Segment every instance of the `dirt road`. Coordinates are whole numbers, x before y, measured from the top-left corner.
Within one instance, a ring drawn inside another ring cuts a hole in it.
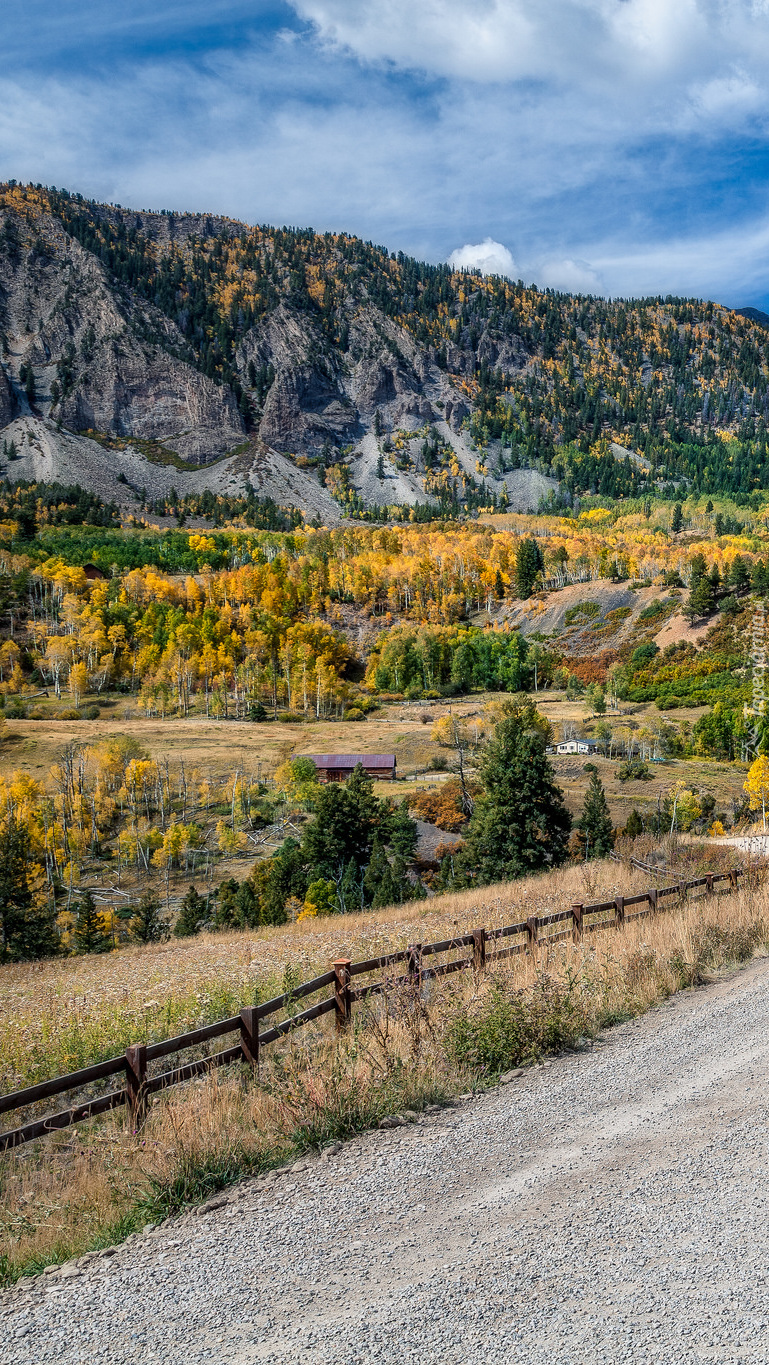
[[[593,1050],[556,1059],[493,1092],[388,1132],[372,1133],[279,1179],[249,1183],[211,1211],[169,1223],[106,1257],[43,1278],[2,1298],[0,1357],[11,1365],[102,1365],[170,1365],[350,1362],[511,1362],[529,1365],[582,1365],[586,1362],[769,1362],[769,960],[757,960],[744,970],[608,1033]]]

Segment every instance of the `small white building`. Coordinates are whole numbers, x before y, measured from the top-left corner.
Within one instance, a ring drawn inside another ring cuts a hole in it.
[[[582,738],[577,738],[573,739],[565,740],[556,745],[556,753],[561,754],[569,754],[592,755],[596,751],[598,746],[596,741],[592,739]]]

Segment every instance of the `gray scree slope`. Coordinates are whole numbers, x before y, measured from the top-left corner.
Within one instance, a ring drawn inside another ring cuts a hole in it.
[[[524,1362],[528,1365],[581,1365],[585,1362],[769,1362],[769,1170],[767,1158],[769,1043],[769,962],[759,959],[744,971],[607,1034],[592,1053],[562,1057],[481,1098],[426,1117],[414,1126],[370,1134],[277,1180],[247,1183],[202,1216],[187,1215],[90,1264],[43,1278],[1,1299],[0,1356],[9,1365],[82,1362],[247,1365],[257,1362]]]

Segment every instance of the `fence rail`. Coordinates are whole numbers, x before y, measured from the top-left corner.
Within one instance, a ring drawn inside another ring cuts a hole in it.
[[[471,969],[480,974],[496,961],[562,941],[570,936],[579,944],[584,934],[607,928],[620,928],[627,922],[659,911],[670,896],[683,899],[691,889],[704,888],[710,895],[718,883],[728,882],[733,891],[746,872],[739,868],[600,902],[573,904],[568,910],[535,917],[495,929],[478,928],[468,933],[434,943],[415,943],[403,950],[356,963],[342,957],[332,964],[332,969],[282,995],[233,1016],[156,1043],[131,1045],[124,1054],[0,1097],[0,1114],[13,1112],[68,1091],[77,1091],[99,1080],[123,1074],[124,1087],[0,1134],[0,1153],[50,1133],[126,1105],[136,1127],[144,1121],[150,1095],[205,1074],[214,1068],[240,1062],[258,1069],[261,1049],[295,1029],[334,1011],[337,1029],[344,1029],[351,1021],[353,1004],[376,994]],[[157,1075],[148,1075],[148,1063],[233,1033],[239,1033],[238,1043],[214,1054],[181,1064]],[[353,977],[388,970],[405,965],[405,972],[353,988]],[[334,994],[295,1014],[296,1002],[333,984]],[[472,947],[470,955],[425,967],[426,959]],[[280,1012],[287,1012],[288,1017],[262,1032],[261,1022]],[[518,940],[506,946],[495,946],[512,937]]]

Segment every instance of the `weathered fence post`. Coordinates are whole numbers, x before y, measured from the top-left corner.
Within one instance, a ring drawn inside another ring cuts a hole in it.
[[[738,870],[730,870],[728,874],[731,888],[736,891],[738,884]]]
[[[135,1129],[141,1127],[146,1117],[147,1104],[146,1085],[146,1075],[147,1061],[145,1043],[128,1046],[125,1056],[126,1082],[126,1098]]]
[[[652,888],[647,892],[651,911],[656,912],[658,907],[658,893],[656,888]]]
[[[335,1014],[337,1030],[344,1030],[351,1020],[350,973],[351,959],[344,958],[336,960],[332,963],[335,975]]]
[[[688,889],[688,882],[682,879],[679,883],[679,896],[681,901],[686,900]]]
[[[412,983],[421,984],[422,970],[422,949],[423,945],[419,943],[408,945],[408,972]]]
[[[625,918],[625,901],[623,896],[617,896],[615,900],[616,928],[624,926]]]
[[[582,926],[583,904],[581,903],[571,905],[571,911],[573,919],[573,940],[574,944],[579,944],[582,939],[583,928]]]
[[[713,874],[711,873],[706,875],[706,890],[708,894],[713,894]]]
[[[485,972],[486,962],[486,932],[485,928],[480,928],[472,931],[473,941],[473,967],[476,974],[481,974]]]
[[[259,1066],[259,1017],[257,1007],[245,1007],[240,1012],[240,1031],[241,1049],[244,1063],[249,1064],[257,1071]]]
[[[533,952],[536,949],[538,941],[538,933],[537,916],[527,917],[527,927],[529,951]]]

